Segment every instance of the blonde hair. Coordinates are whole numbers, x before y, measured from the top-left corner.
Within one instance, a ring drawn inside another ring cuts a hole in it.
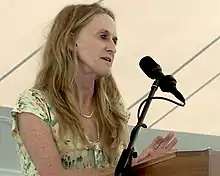
[[[80,121],[80,113],[77,94],[78,90],[75,84],[75,79],[78,69],[78,61],[75,48],[75,40],[81,29],[89,23],[96,14],[108,14],[114,21],[115,19],[114,14],[108,9],[103,7],[97,3],[94,3],[89,5],[82,4],[78,5],[70,5],[61,10],[56,17],[48,36],[44,51],[42,65],[35,82],[34,88],[44,91],[53,108],[55,111],[56,117],[59,123],[59,131],[60,137],[62,140],[69,129],[74,140],[74,136],[79,136],[86,143],[86,139]],[[100,140],[103,146],[104,151],[108,157],[110,163],[114,162],[119,146],[122,142],[127,145],[128,136],[126,126],[128,116],[121,100],[121,96],[114,79],[112,75],[98,78],[95,83],[95,93],[96,113],[98,119],[100,132]]]

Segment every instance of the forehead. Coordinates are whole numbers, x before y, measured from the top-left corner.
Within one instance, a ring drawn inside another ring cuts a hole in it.
[[[90,23],[86,24],[88,25],[84,27],[84,30],[91,33],[92,31],[92,33],[96,33],[101,30],[105,30],[110,32],[110,34],[114,35],[112,36],[116,36],[117,35],[116,30],[116,26],[115,22],[109,15],[105,14],[97,14],[99,15],[95,15],[90,22]]]

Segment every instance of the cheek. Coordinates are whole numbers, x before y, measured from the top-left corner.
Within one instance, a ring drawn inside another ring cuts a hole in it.
[[[86,45],[79,47],[78,53],[80,57],[79,59],[85,62],[93,62],[99,60],[101,52],[101,48],[100,46],[93,43],[87,43]]]
[[[78,53],[79,59],[85,62],[87,62],[92,59],[93,55],[93,49],[92,51],[91,47],[85,46],[81,46],[80,48],[79,46]]]

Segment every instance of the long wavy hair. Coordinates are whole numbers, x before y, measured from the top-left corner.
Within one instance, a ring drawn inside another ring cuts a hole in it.
[[[109,9],[102,7],[99,3],[88,4],[70,5],[61,10],[56,17],[50,31],[44,48],[42,65],[36,79],[34,87],[35,88],[43,91],[50,102],[55,112],[55,116],[59,123],[59,134],[61,139],[64,139],[65,134],[70,133],[74,141],[74,136],[79,136],[85,144],[87,141],[80,120],[81,116],[78,102],[77,87],[75,83],[75,79],[78,71],[78,62],[75,45],[76,39],[81,29],[89,23],[96,14],[108,14],[114,21],[115,19],[114,14]],[[114,79],[112,75],[109,76],[97,78],[95,85],[94,97],[96,105],[96,115],[97,117],[101,143],[110,163],[114,162],[115,158],[118,153],[118,148],[121,142],[126,146],[128,141],[127,127],[126,126],[128,119],[128,115],[121,100],[121,96]]]

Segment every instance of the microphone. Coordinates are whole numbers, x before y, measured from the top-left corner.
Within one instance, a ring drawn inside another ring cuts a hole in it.
[[[185,103],[185,99],[181,93],[177,90],[176,86],[177,82],[173,76],[171,75],[164,75],[162,71],[162,69],[159,64],[158,64],[149,56],[145,56],[140,60],[139,65],[142,70],[149,78],[159,80],[159,86],[161,90],[161,91],[166,92],[172,93],[174,96],[182,102]]]

